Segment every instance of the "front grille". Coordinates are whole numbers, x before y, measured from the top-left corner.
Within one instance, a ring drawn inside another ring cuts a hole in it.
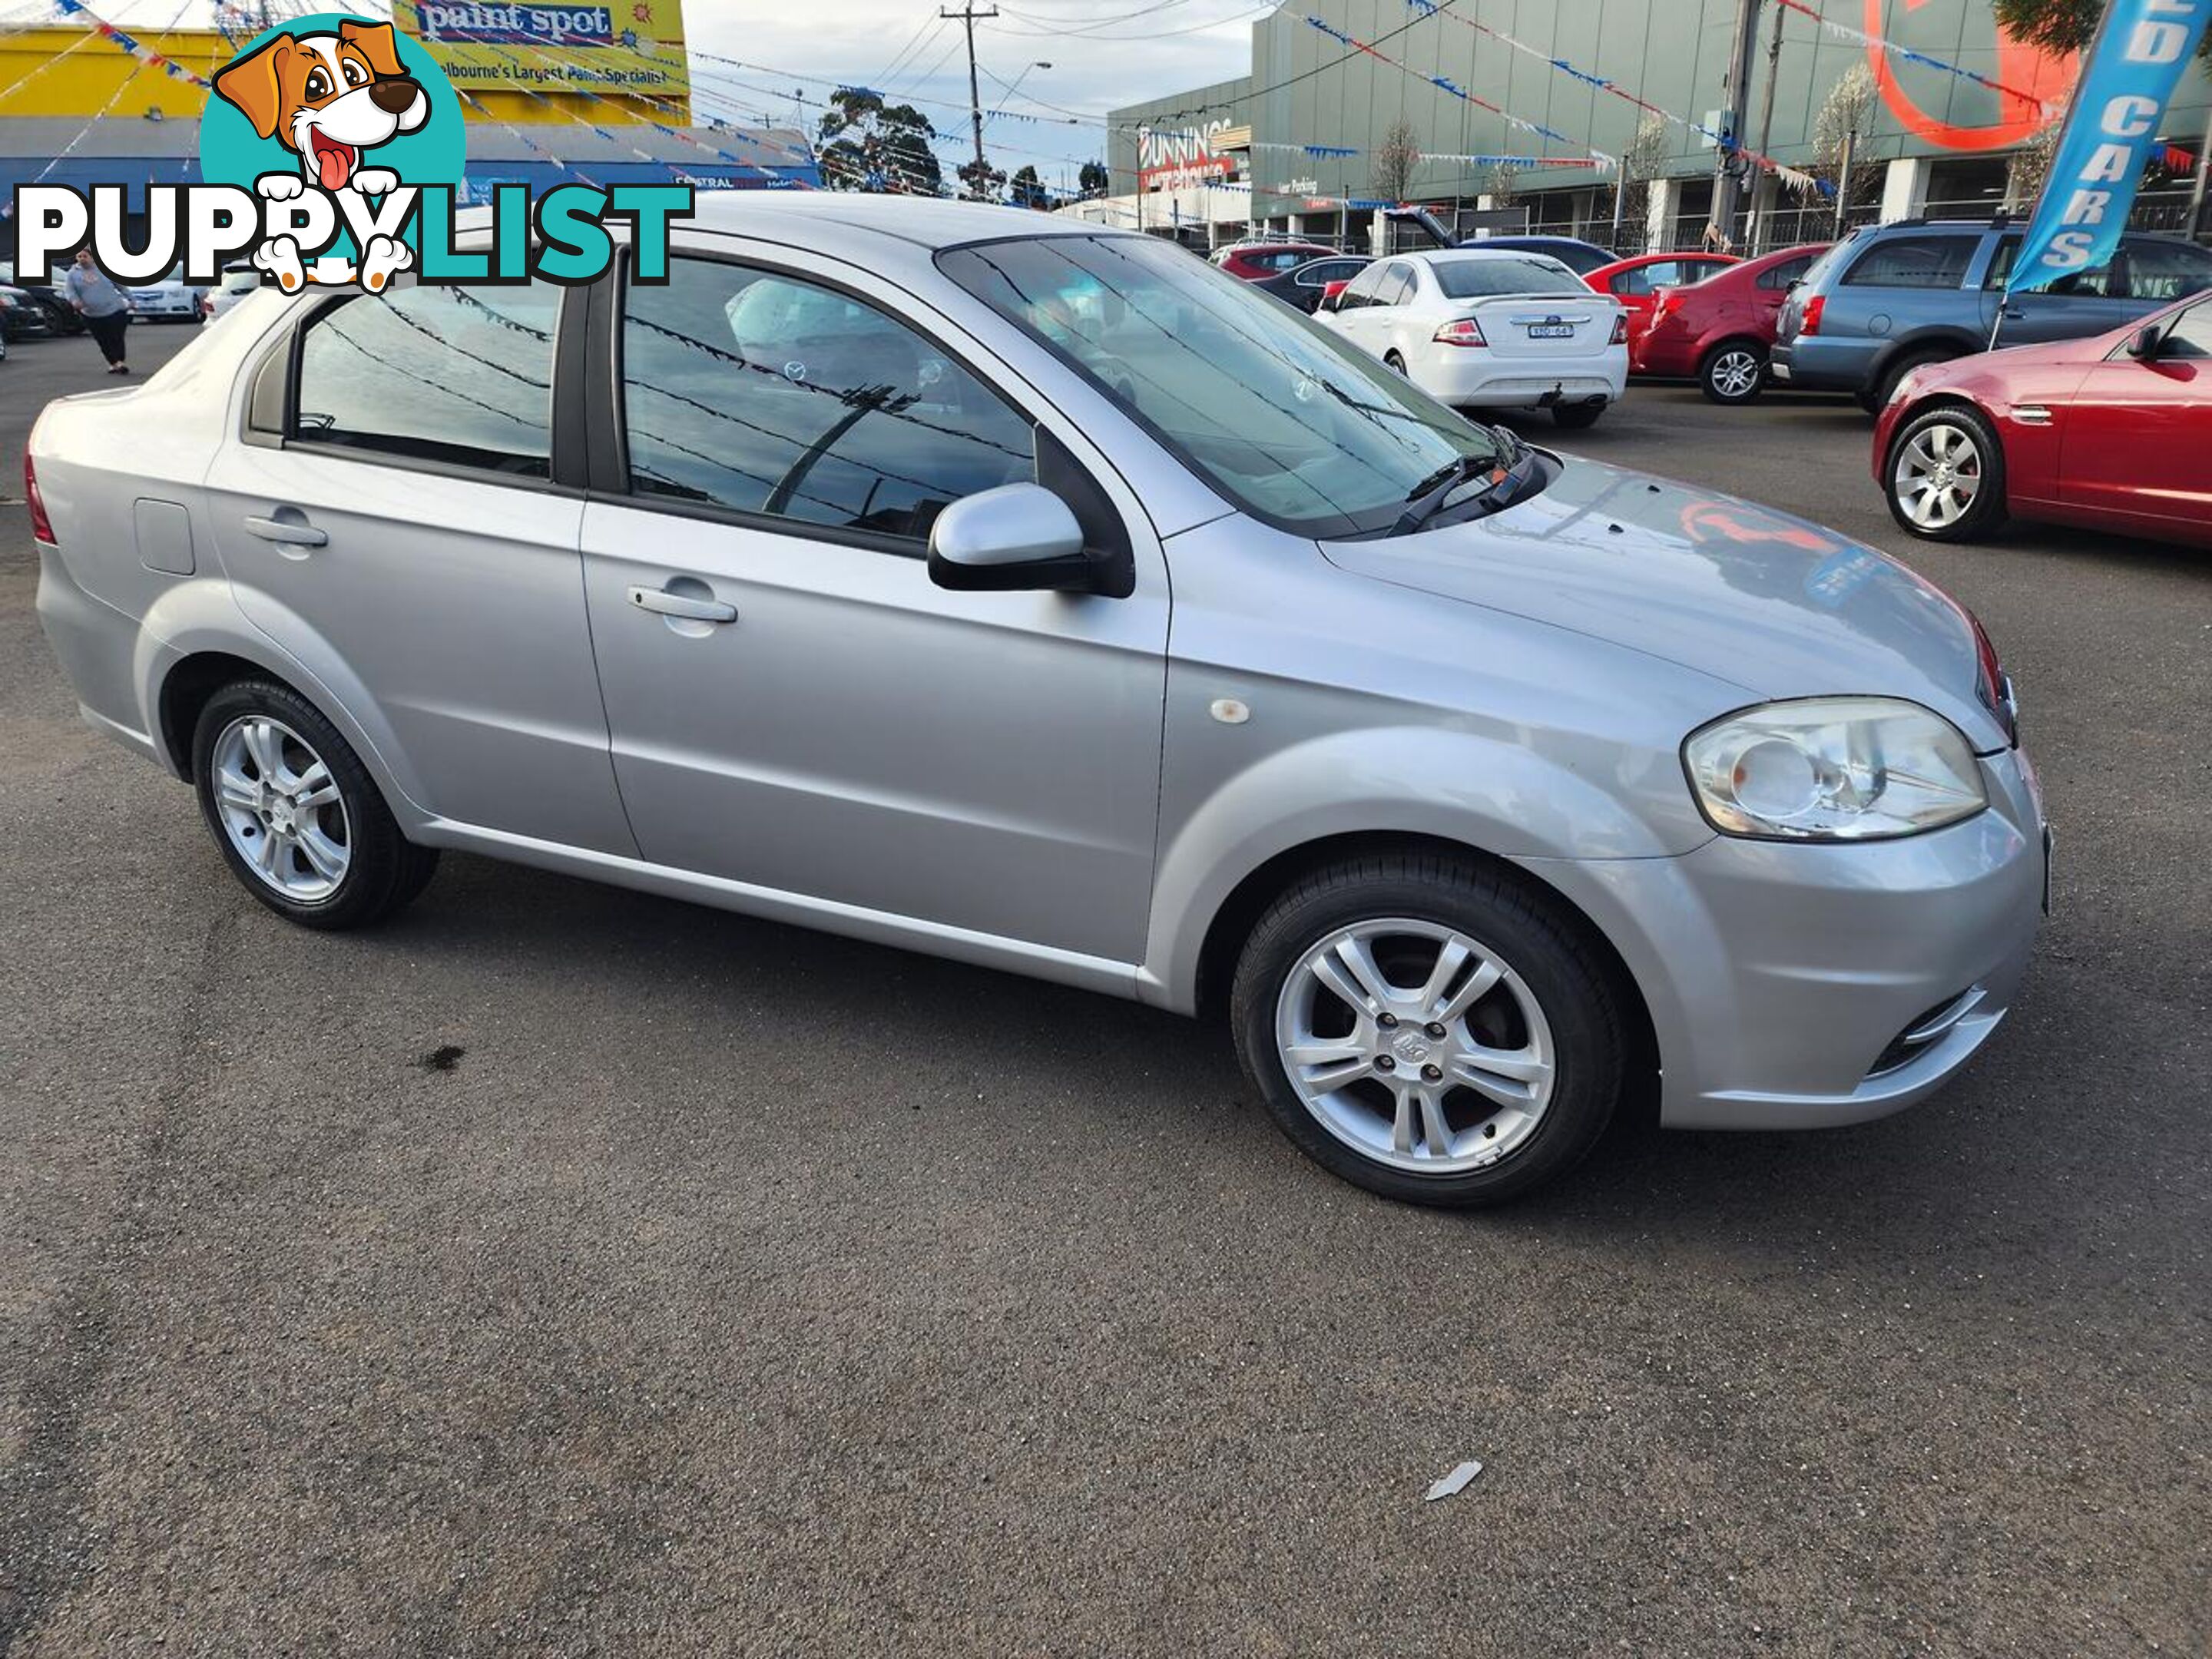
[[[1970,988],[1924,1011],[1908,1022],[1876,1059],[1866,1074],[1870,1079],[1901,1069],[1944,1037],[1982,999],[1981,987]]]

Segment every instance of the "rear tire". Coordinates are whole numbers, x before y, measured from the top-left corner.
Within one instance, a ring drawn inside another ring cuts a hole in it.
[[[1608,406],[1604,403],[1569,405],[1554,405],[1551,411],[1554,422],[1560,428],[1571,430],[1587,429],[1595,425]]]
[[[1708,351],[1697,370],[1700,390],[1709,400],[1725,406],[1746,404],[1758,398],[1764,388],[1767,356],[1765,349],[1749,340],[1727,341]]]
[[[1913,353],[1885,365],[1878,379],[1856,394],[1857,400],[1867,413],[1878,415],[1887,405],[1899,384],[1906,374],[1917,368],[1933,363],[1949,361],[1956,354],[1940,351]]]
[[[1307,1155],[1346,1181],[1395,1200],[1460,1208],[1505,1202],[1562,1174],[1584,1156],[1603,1131],[1625,1087],[1628,1048],[1620,996],[1599,951],[1569,911],[1550,895],[1474,860],[1413,853],[1375,856],[1327,866],[1303,878],[1267,910],[1242,951],[1231,990],[1231,1017],[1239,1059],[1280,1128]],[[1380,978],[1379,996],[1362,990],[1370,972]]]
[[[1405,361],[1395,349],[1385,353],[1382,360],[1385,366],[1401,377],[1410,378],[1408,369]]]
[[[405,841],[374,781],[336,727],[299,694],[276,682],[248,678],[216,692],[199,715],[192,744],[192,776],[204,820],[233,872],[252,896],[281,915],[304,927],[336,931],[365,927],[386,919],[418,896],[435,872],[438,854]]]

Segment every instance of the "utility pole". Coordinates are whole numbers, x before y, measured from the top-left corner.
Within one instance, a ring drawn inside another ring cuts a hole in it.
[[[1783,42],[1783,30],[1786,8],[1778,3],[1775,9],[1767,56],[1767,74],[1763,95],[1758,150],[1760,155],[1771,154],[1771,134],[1778,75],[1778,61]],[[1768,212],[1757,212],[1747,241],[1755,242],[1764,238],[1768,228]],[[1779,180],[1769,178],[1763,187],[1770,204],[1778,202]],[[1758,202],[1761,186],[1754,186],[1753,201]]]
[[[1747,115],[1748,85],[1756,45],[1756,33],[1760,0],[1737,0],[1735,18],[1722,130],[1729,142],[1718,155],[1710,222],[1724,243],[1732,243],[1741,177],[1745,168],[1741,155]]]
[[[972,191],[976,199],[984,199],[984,185],[988,172],[982,137],[982,120],[973,24],[979,19],[995,19],[999,15],[996,4],[979,12],[970,0],[967,0],[960,10],[940,7],[940,18],[964,21],[971,92],[971,117],[974,148],[975,177]]]

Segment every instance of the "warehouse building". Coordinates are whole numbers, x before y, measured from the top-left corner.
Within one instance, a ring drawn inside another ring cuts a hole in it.
[[[1725,135],[1728,72],[1736,43],[1737,0],[1303,0],[1253,24],[1250,73],[1114,111],[1109,138],[1109,195],[1070,210],[1208,245],[1273,231],[1364,246],[1382,200],[1424,203],[1461,226],[1571,234],[1627,251],[1697,245],[1706,234],[1723,135],[1773,164],[1748,168],[1737,240],[1766,247],[1827,237],[1840,225],[1927,215],[1981,216],[2031,201],[2040,161],[2036,140],[2062,113],[2075,63],[2013,40],[1998,28],[1988,0],[1767,0],[1757,15],[1743,131]],[[2186,230],[2201,210],[2211,88],[2200,64],[2177,94],[2135,215],[2139,228]],[[1393,170],[1394,131],[1419,157]]]

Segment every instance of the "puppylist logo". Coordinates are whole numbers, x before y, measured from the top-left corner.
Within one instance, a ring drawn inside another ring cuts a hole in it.
[[[631,227],[636,282],[666,281],[668,222],[692,213],[695,191],[689,184],[558,185],[534,197],[527,185],[503,183],[492,191],[493,240],[489,251],[457,251],[454,217],[466,161],[460,100],[423,46],[386,23],[328,13],[290,21],[252,41],[216,76],[201,131],[203,184],[146,186],[143,221],[132,224],[124,187],[25,185],[15,191],[19,270],[40,283],[82,246],[116,283],[144,283],[182,265],[188,283],[212,286],[224,265],[246,255],[288,294],[352,285],[380,294],[404,270],[427,283],[590,283],[607,272],[617,256],[610,222]],[[592,9],[470,4],[441,8],[441,29],[556,30],[570,41],[592,39],[608,15]]]

